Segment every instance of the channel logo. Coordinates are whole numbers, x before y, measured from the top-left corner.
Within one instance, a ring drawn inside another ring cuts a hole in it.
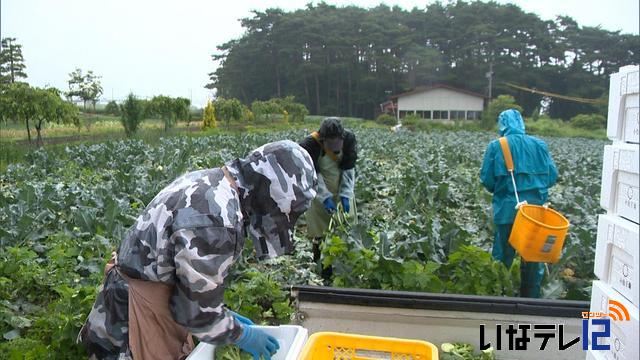
[[[608,339],[611,335],[611,320],[616,321],[630,321],[631,318],[627,309],[623,304],[615,300],[608,299],[608,313],[598,312],[582,312],[583,321],[582,319],[583,328],[582,345],[584,351],[589,349],[589,326],[598,326],[598,330],[592,330],[591,333],[590,345],[592,350],[610,350],[610,345],[603,343],[605,341],[598,341],[601,339]]]
[[[615,300],[608,300],[608,313],[600,312],[582,312],[582,319],[599,319],[608,317],[615,321],[630,321],[630,315],[626,307],[621,303]]]
[[[617,301],[613,300],[609,300],[608,316],[615,321],[630,321],[630,316],[628,311],[625,306],[621,303]]]
[[[607,299],[607,303],[603,302],[602,306],[607,312],[596,312],[588,311],[582,312],[582,336],[573,337],[565,335],[565,324],[550,323],[540,324],[495,324],[495,342],[489,342],[486,335],[492,330],[487,331],[485,324],[480,324],[480,350],[486,350],[492,347],[496,350],[525,351],[533,344],[532,340],[540,339],[539,351],[544,351],[552,338],[556,339],[557,349],[563,351],[568,349],[577,344],[582,343],[582,350],[611,350],[610,342],[612,326],[612,321],[624,326],[631,321],[630,313],[622,303],[615,300]],[[613,340],[616,353],[625,348],[617,337]],[[616,360],[629,359],[638,357],[615,357]],[[507,341],[503,341],[503,334],[506,335]]]

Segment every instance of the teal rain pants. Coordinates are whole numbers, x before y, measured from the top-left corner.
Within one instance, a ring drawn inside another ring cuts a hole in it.
[[[544,263],[526,262],[521,259],[521,278],[520,297],[540,298],[541,293],[541,284],[544,274]],[[502,224],[496,226],[494,242],[492,252],[493,259],[503,262],[507,268],[510,268],[516,254],[515,249],[510,245],[508,241],[513,224]]]

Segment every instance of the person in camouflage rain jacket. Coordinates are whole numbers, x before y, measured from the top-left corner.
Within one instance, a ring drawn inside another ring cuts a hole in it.
[[[128,278],[160,283],[170,286],[171,290],[168,306],[175,322],[184,327],[201,341],[214,344],[236,343],[242,336],[247,320],[226,308],[223,303],[224,281],[229,269],[241,253],[246,230],[252,238],[258,258],[270,258],[293,251],[292,231],[298,217],[307,210],[315,194],[317,179],[313,163],[308,153],[296,143],[289,141],[280,141],[267,144],[251,152],[248,157],[228,162],[225,167],[191,172],[173,181],[153,199],[126,234],[118,250],[115,268],[107,273],[103,286],[78,338],[84,343],[91,359],[126,359],[132,357],[128,342],[129,321],[127,300],[129,296]]]

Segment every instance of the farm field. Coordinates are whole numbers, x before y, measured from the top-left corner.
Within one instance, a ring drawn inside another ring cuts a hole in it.
[[[308,133],[303,129],[249,134],[219,134],[197,137],[178,136],[163,138],[151,145],[139,140],[117,140],[91,145],[74,145],[55,155],[42,149],[28,154],[24,162],[10,165],[0,175],[0,332],[6,341],[0,343],[0,354],[29,354],[38,359],[54,353],[56,358],[82,358],[85,354],[75,343],[75,337],[94,300],[104,264],[141,209],[170,181],[187,171],[218,166],[266,142],[283,139],[300,140]],[[324,258],[335,267],[332,285],[339,286],[486,295],[516,295],[519,279],[518,263],[508,269],[490,259],[492,229],[490,208],[491,196],[480,185],[478,175],[484,149],[496,135],[489,132],[441,131],[393,133],[387,130],[354,125],[359,147],[356,193],[359,218],[357,225],[348,226],[349,219],[337,219],[327,237]],[[560,173],[558,185],[550,189],[550,203],[569,218],[571,225],[561,262],[549,266],[544,284],[544,298],[589,299],[596,235],[603,147],[606,141],[575,138],[545,138]],[[287,284],[321,284],[320,270],[312,260],[311,245],[304,235],[305,223],[302,218],[297,229],[297,254],[258,264],[249,256],[235,266],[232,277],[246,281],[234,281],[226,295],[226,302],[241,314],[270,323],[289,323],[293,312],[286,289]]]
[[[102,115],[81,113],[82,125],[78,127],[71,124],[60,124],[47,122],[42,132],[44,146],[57,152],[64,149],[67,145],[83,143],[97,143],[128,138],[121,123],[120,117],[109,115]],[[280,118],[268,123],[255,122],[251,123],[235,123],[228,126],[222,123],[220,127],[202,131],[203,121],[197,119],[189,122],[183,121],[178,122],[167,132],[162,121],[158,119],[147,119],[141,123],[140,128],[133,138],[142,140],[148,143],[154,143],[160,138],[180,135],[199,136],[207,136],[221,132],[234,133],[249,131],[271,131],[277,129],[303,128],[309,125],[301,122],[293,123],[285,123]],[[10,163],[22,161],[27,153],[37,147],[35,130],[31,128],[32,143],[29,143],[26,127],[22,124],[11,122],[0,122],[0,146],[4,147],[0,155],[0,171],[4,170]],[[315,119],[312,115],[307,119]]]

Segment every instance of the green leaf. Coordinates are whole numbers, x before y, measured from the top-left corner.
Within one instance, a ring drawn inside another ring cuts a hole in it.
[[[12,330],[3,334],[3,338],[8,341],[18,338],[20,335],[20,331],[16,329],[15,329],[13,330]]]
[[[94,233],[96,231],[95,216],[96,209],[84,206],[80,206],[75,210],[74,215],[75,223],[82,231],[90,233]]]

